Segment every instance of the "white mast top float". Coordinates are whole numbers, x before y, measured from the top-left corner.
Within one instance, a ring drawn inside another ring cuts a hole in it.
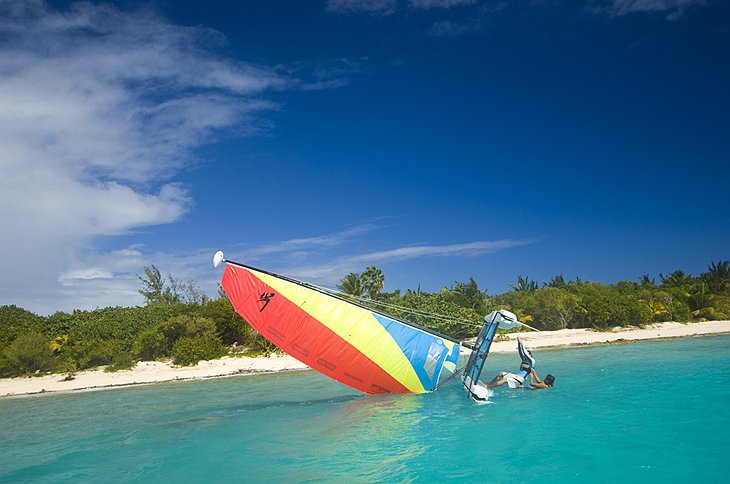
[[[219,267],[220,264],[225,261],[224,255],[223,251],[218,250],[214,255],[213,260],[213,264],[215,268]]]

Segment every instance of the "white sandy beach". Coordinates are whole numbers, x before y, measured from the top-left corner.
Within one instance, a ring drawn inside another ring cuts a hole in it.
[[[161,362],[140,362],[133,369],[109,373],[101,369],[78,372],[73,380],[64,381],[65,375],[58,374],[35,377],[0,379],[0,397],[17,395],[99,389],[151,383],[211,378],[227,376],[308,369],[306,365],[287,355],[274,355],[267,357],[248,358],[244,357],[226,357],[216,360],[200,362],[197,366],[175,367],[170,364]],[[570,329],[554,331],[519,333],[521,340],[530,348],[555,348],[645,340],[696,336],[704,335],[730,333],[730,321],[713,321],[697,323],[662,323],[642,328],[619,328],[609,332],[598,332],[585,329]],[[516,334],[509,334],[509,340],[493,342],[491,352],[516,352]]]

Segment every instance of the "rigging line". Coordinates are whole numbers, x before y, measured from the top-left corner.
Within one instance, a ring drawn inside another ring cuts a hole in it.
[[[321,286],[308,283],[307,284],[333,296],[341,299],[346,298],[352,298],[358,301],[362,304],[371,304],[377,306],[381,306],[392,310],[401,311],[408,314],[426,316],[438,320],[457,323],[467,325],[472,327],[481,328],[483,324],[478,324],[458,318],[441,314],[428,312],[388,303],[383,302],[372,299],[345,293]],[[540,330],[517,320],[516,322],[519,324],[534,331],[541,332]]]
[[[465,320],[450,316],[413,309],[368,298],[345,293],[321,286],[314,286],[325,292],[342,297],[352,298],[365,303],[370,303],[381,306],[413,313],[436,317],[475,325],[473,326],[481,327],[478,325],[474,324]]]
[[[454,317],[405,307],[358,296],[348,294],[340,292],[324,287],[312,285],[323,291],[334,296],[345,297],[350,297],[363,303],[370,304],[404,312],[407,313],[426,316],[444,321],[449,321],[464,324],[475,327],[481,327],[481,324],[477,324],[469,321]]]
[[[376,305],[380,305],[395,310],[399,310],[405,312],[427,316],[447,321],[451,321],[471,325],[477,327],[481,326],[469,321],[446,315],[424,311],[406,307],[374,300],[368,300],[365,301],[369,301]]]
[[[462,372],[466,367],[467,366],[465,366],[460,369],[442,381],[436,384],[430,391],[434,391],[438,389],[441,386]]]
[[[423,316],[437,320],[456,323],[463,324],[475,327],[481,327],[478,324],[461,319],[435,313],[431,313],[401,306],[378,302],[373,300],[362,301],[364,302],[368,302],[376,306],[381,306],[392,311],[399,311],[417,316]]]

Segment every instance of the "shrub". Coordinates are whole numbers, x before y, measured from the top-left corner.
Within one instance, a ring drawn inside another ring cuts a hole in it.
[[[156,328],[141,332],[134,345],[133,350],[134,354],[142,360],[147,361],[166,356],[170,356],[172,349],[172,342],[169,342],[163,333]]]
[[[112,307],[90,311],[74,311],[68,334],[77,341],[110,340],[118,340],[126,351],[131,351],[135,341],[140,333],[176,316],[190,311],[188,306],[180,304],[170,305],[153,304],[140,308],[134,308]]]
[[[162,357],[174,356],[174,344],[184,337],[194,337],[198,336],[220,342],[215,325],[210,319],[193,315],[183,315],[170,318],[152,328],[144,331],[139,334],[133,346],[133,353],[143,360],[150,360]]]
[[[121,351],[119,341],[115,340],[104,341],[95,339],[95,340],[82,341],[74,344],[72,352],[77,363],[78,369],[83,369],[92,368],[103,365],[111,365],[115,354]]]
[[[43,336],[34,332],[18,336],[4,352],[3,371],[7,376],[17,376],[31,373],[53,371],[57,365],[57,361],[54,357],[49,345],[49,341]]]
[[[111,364],[104,370],[107,372],[115,372],[121,370],[129,369],[134,367],[136,363],[132,356],[129,352],[123,351],[119,351],[112,356]]]
[[[172,351],[174,364],[186,366],[196,364],[201,360],[207,360],[219,358],[225,355],[227,351],[226,348],[217,337],[195,336],[183,336],[176,341]]]
[[[215,324],[216,331],[224,344],[229,345],[236,343],[240,345],[245,343],[250,336],[252,329],[234,310],[230,301],[226,298],[209,301],[198,309],[197,314],[210,320]]]
[[[40,334],[42,333],[44,318],[21,308],[12,305],[10,306],[0,306],[0,350],[7,347],[19,336],[23,334],[33,333]]]
[[[547,287],[534,291],[534,295],[527,310],[534,318],[540,328],[545,329],[564,329],[571,326],[576,317],[576,310],[577,306],[576,297],[567,291],[553,287]]]
[[[707,307],[692,312],[692,315],[696,318],[703,321],[706,320],[726,320],[728,317],[728,315],[719,311],[712,307]]]

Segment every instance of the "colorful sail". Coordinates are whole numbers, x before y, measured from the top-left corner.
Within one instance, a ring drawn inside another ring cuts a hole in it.
[[[297,281],[227,261],[222,284],[235,309],[253,328],[283,351],[316,370],[340,382],[369,394],[394,393],[425,393],[435,387],[445,363],[455,365],[459,356],[460,343],[452,341],[339,298]]]

